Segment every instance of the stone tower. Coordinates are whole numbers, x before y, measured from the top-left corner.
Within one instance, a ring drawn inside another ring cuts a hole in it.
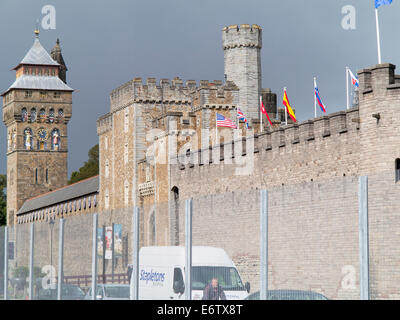
[[[260,53],[262,46],[262,28],[256,25],[241,24],[243,25],[232,25],[223,29],[222,35],[224,54],[224,60],[225,80],[232,81],[239,87],[239,106],[248,119],[259,119],[259,98],[261,91],[261,62]]]
[[[73,90],[60,80],[59,76],[61,68],[60,64],[53,60],[39,42],[39,33],[36,29],[34,44],[23,59],[14,69],[16,73],[16,81],[1,95],[3,99],[3,121],[7,128],[7,222],[10,226],[15,223],[18,212],[25,200],[67,185],[67,125],[72,114],[72,94]]]
[[[57,62],[60,66],[59,77],[64,83],[67,83],[66,78],[66,73],[68,70],[66,66],[65,62],[63,58],[61,50],[60,43],[59,39],[57,39],[56,44],[52,49],[51,52],[51,56],[53,60]]]

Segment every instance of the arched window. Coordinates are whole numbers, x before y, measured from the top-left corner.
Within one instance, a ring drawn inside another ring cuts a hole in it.
[[[104,202],[105,204],[105,209],[108,209],[109,207],[109,193],[108,189],[106,189]]]
[[[42,108],[39,113],[40,122],[45,122],[46,118],[46,113],[44,108]]]
[[[395,182],[397,183],[400,179],[400,160],[399,158],[395,160]]]
[[[35,108],[32,108],[30,112],[30,120],[31,122],[35,122],[37,119],[37,112]]]
[[[24,131],[24,146],[26,150],[32,150],[33,148],[33,133],[31,128],[26,128]]]
[[[124,201],[125,207],[127,207],[129,203],[129,181],[127,180],[125,180],[124,187]]]
[[[59,109],[58,111],[58,115],[59,119],[62,119],[64,117],[64,113],[63,109]]]
[[[26,122],[28,119],[28,113],[26,108],[22,108],[21,113],[21,120],[22,122]]]
[[[55,113],[53,108],[52,107],[49,111],[49,122],[52,123],[54,122],[55,118]]]
[[[61,146],[61,142],[60,133],[58,129],[53,129],[51,135],[51,150],[55,151],[59,151]]]
[[[109,163],[108,159],[106,159],[105,164],[105,177],[108,178],[109,174]]]

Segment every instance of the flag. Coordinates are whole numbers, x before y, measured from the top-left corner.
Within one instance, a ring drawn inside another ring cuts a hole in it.
[[[237,117],[240,121],[244,121],[246,125],[246,127],[248,130],[249,126],[247,119],[241,110],[238,107],[237,112]]]
[[[295,116],[294,112],[291,107],[288,99],[286,89],[284,91],[283,104],[285,105],[287,112],[293,121],[295,122],[297,121]]]
[[[317,84],[315,78],[314,80],[314,91],[316,98],[317,101],[320,107],[323,112],[326,112],[326,108],[321,99],[321,98]]]
[[[222,127],[237,128],[235,123],[231,120],[218,113],[216,113],[216,126],[218,127]]]
[[[266,115],[267,119],[269,122],[272,127],[273,125],[265,108],[262,101],[262,97],[260,95],[260,109],[262,113]]]
[[[376,9],[380,7],[382,5],[387,5],[391,4],[393,0],[375,0],[375,7]]]
[[[348,70],[352,80],[352,84],[357,87],[359,87],[359,82],[358,77],[355,76],[349,68]]]

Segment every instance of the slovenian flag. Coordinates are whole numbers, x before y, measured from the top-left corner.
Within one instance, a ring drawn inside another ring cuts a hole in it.
[[[314,81],[314,91],[316,98],[317,101],[321,109],[324,113],[326,112],[326,108],[322,101],[317,84],[315,78]]]
[[[377,10],[380,6],[384,5],[388,5],[391,4],[393,0],[375,0],[375,7]]]
[[[359,82],[358,77],[355,76],[349,68],[348,71],[352,80],[352,84],[357,87],[359,87]]]

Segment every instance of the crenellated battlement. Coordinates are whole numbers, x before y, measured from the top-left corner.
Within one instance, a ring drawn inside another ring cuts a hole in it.
[[[104,133],[111,130],[112,128],[112,117],[110,113],[107,114],[102,116],[97,120],[97,133],[99,136]]]
[[[136,78],[113,90],[110,95],[111,107],[111,112],[118,110],[133,103],[180,104],[188,106],[193,105],[213,103],[221,104],[228,103],[232,103],[237,104],[239,97],[239,89],[231,80],[224,83],[219,80],[210,81],[206,80],[200,80],[199,84],[194,80],[187,80],[185,83],[178,77],[171,80],[167,79],[160,79],[158,85],[155,78],[147,78],[144,84],[142,78]]]
[[[222,36],[223,40],[223,46],[224,50],[235,48],[243,47],[247,47],[262,48],[262,28],[257,25],[242,24],[240,25],[234,25],[228,26],[223,28]]]
[[[250,152],[257,154],[262,154],[269,151],[278,150],[283,152],[283,148],[290,148],[294,145],[300,146],[311,143],[322,143],[328,139],[339,139],[346,134],[356,134],[359,129],[359,111],[357,107],[349,110],[333,113],[325,116],[295,124],[281,127],[256,135],[242,138],[242,139],[231,141],[205,149],[192,151],[190,155],[181,155],[177,156],[180,163],[178,169],[183,170],[188,168],[192,168],[196,165],[203,165],[211,163],[217,164],[221,162],[229,164],[236,163],[231,160],[240,154],[244,156]],[[225,150],[231,150],[232,157],[227,156]],[[254,140],[254,144],[247,145],[250,140]],[[207,157],[210,161],[204,161]]]

